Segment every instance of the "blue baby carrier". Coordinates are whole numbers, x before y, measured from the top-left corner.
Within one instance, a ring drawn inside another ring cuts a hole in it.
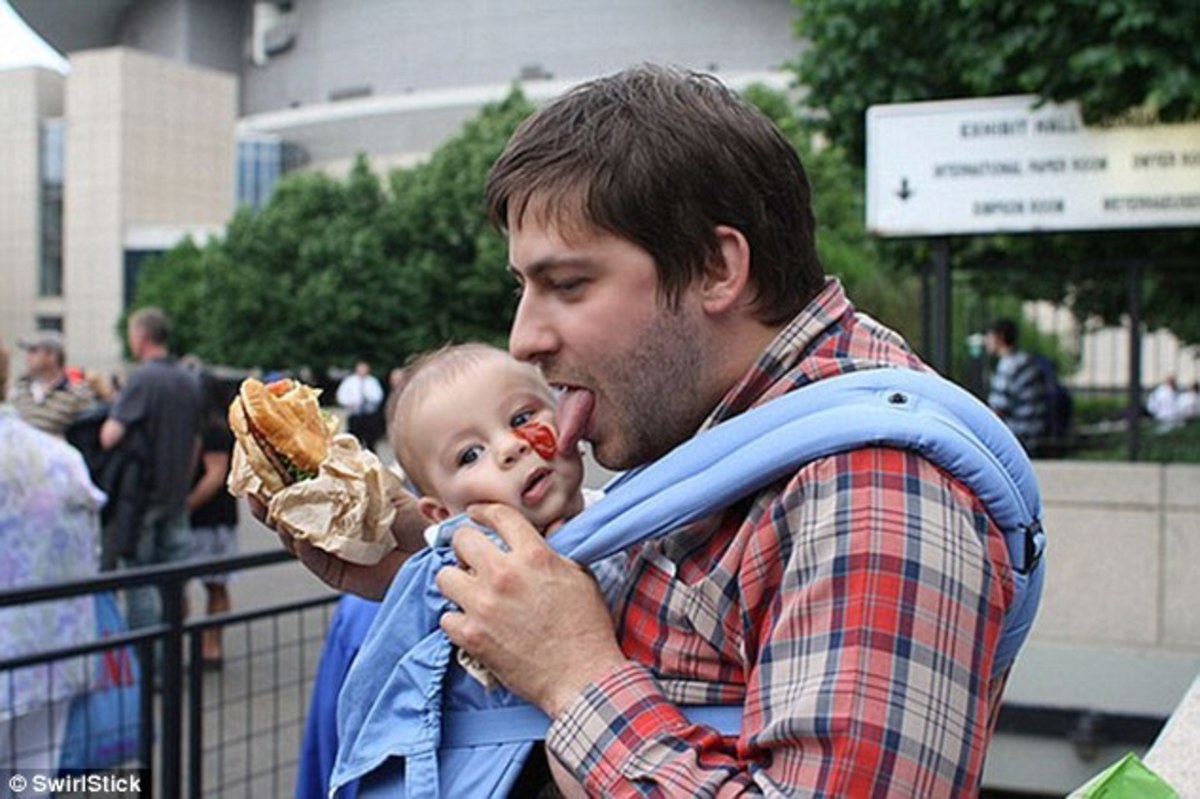
[[[562,527],[547,541],[554,549],[586,565],[712,514],[795,472],[805,463],[837,453],[873,446],[902,448],[920,454],[964,483],[981,501],[1005,537],[1014,571],[1015,595],[1004,622],[994,664],[994,674],[1011,665],[1033,622],[1044,578],[1040,496],[1028,457],[1013,435],[993,413],[969,393],[934,374],[902,369],[871,369],[822,380],[758,406],[695,437],[656,462],[620,476],[607,487],[604,497]],[[455,562],[451,548],[435,548],[412,556],[396,577],[343,688],[338,711],[339,752],[331,781],[331,795],[357,780],[358,796],[451,797],[507,797],[535,741],[543,739],[550,722],[540,711],[503,689],[487,691],[454,662],[451,643],[438,627],[438,618],[451,604],[435,589],[436,571]],[[741,706],[681,708],[690,718],[727,734],[738,734]]]

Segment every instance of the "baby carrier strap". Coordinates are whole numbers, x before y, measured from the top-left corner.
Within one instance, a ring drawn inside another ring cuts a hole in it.
[[[882,367],[824,379],[785,394],[698,435],[655,462],[614,479],[603,498],[563,525],[547,542],[558,551],[586,565],[721,510],[819,458],[866,447],[893,447],[915,452],[949,473],[978,497],[1005,538],[1014,573],[1014,600],[1007,611],[993,666],[993,675],[1009,668],[1031,626],[1041,592],[1044,568],[1039,567],[1046,539],[1041,523],[1041,500],[1029,459],[1014,436],[994,413],[966,391],[933,373]],[[398,575],[372,633],[385,655],[369,667],[375,682],[343,689],[343,706],[349,691],[375,709],[367,712],[358,701],[347,707],[366,749],[350,754],[335,772],[335,786],[375,768],[388,754],[407,757],[406,788],[409,796],[438,795],[436,762],[428,762],[432,746],[447,760],[475,750],[484,758],[490,743],[516,757],[527,743],[543,738],[549,722],[537,709],[521,710],[518,698],[500,689],[464,707],[455,704],[477,688],[446,672],[451,647],[435,621],[446,601],[431,587],[437,569],[453,560],[451,551],[442,549],[415,556]],[[389,615],[401,626],[414,624],[413,614],[398,607],[406,598],[426,602],[429,636],[413,648],[385,622]],[[714,710],[726,732],[733,717],[740,728],[741,707]],[[394,722],[398,699],[406,700],[407,723]],[[467,791],[471,795],[494,795],[501,783],[491,780],[492,789]],[[344,741],[354,737],[354,730],[338,725]],[[429,656],[414,665],[414,655],[428,648]],[[442,762],[443,774],[462,773]],[[709,710],[684,709],[702,715]],[[381,743],[379,733],[392,739]]]
[[[994,413],[962,388],[932,373],[898,369],[871,369],[825,379],[785,394],[702,433],[654,463],[618,476],[606,489],[606,497],[568,522],[547,541],[557,550],[586,564],[710,514],[789,474],[807,462],[838,453],[871,446],[890,446],[917,452],[953,475],[977,495],[1001,530],[1020,534],[1009,543],[1014,569],[1030,572],[1044,549],[1045,538],[1040,528],[1041,500],[1028,457],[1014,436]]]

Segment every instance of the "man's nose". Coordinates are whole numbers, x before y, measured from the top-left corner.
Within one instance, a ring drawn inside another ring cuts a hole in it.
[[[528,289],[523,295],[518,305],[510,331],[509,348],[512,355],[519,360],[537,363],[556,352],[558,338],[553,329],[548,316],[535,298],[531,297]]]

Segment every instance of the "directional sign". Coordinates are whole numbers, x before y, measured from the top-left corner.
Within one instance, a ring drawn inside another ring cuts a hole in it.
[[[1076,105],[1039,104],[1036,97],[1021,96],[984,99],[873,106],[867,112],[867,226],[879,236],[921,236],[981,233],[1182,227],[1200,226],[1200,124],[1085,128]]]

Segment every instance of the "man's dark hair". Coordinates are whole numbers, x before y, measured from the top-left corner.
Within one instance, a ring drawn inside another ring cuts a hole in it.
[[[168,343],[170,331],[170,322],[166,312],[160,308],[152,306],[147,306],[135,311],[130,318],[130,323],[145,334],[148,340],[155,344],[164,346]]]
[[[824,271],[817,254],[809,182],[795,149],[768,118],[709,75],[645,65],[582,84],[534,114],[520,126],[491,170],[485,194],[491,222],[504,231],[511,214],[518,222],[532,209],[546,223],[565,225],[583,222],[631,241],[650,253],[656,262],[660,292],[672,306],[720,252],[714,228],[721,224],[738,229],[749,242],[756,317],[768,325],[784,322],[799,312],[824,286]]]
[[[993,322],[989,329],[1006,347],[1015,347],[1018,339],[1018,330],[1016,325],[1011,319],[1005,318],[1000,318]]]

